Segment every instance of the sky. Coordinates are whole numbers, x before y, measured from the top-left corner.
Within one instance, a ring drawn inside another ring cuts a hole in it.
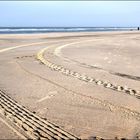
[[[129,27],[140,26],[140,1],[86,1],[32,1],[0,1],[0,27],[13,26],[20,26],[18,27],[25,26],[23,27],[28,26],[43,27],[41,26],[50,27],[102,27],[108,26],[123,27]]]

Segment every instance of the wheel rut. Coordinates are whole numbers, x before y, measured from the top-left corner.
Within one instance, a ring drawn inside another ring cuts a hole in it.
[[[94,77],[81,74],[80,73],[64,67],[62,65],[58,65],[49,61],[44,58],[44,52],[49,48],[45,48],[43,49],[37,53],[37,58],[41,63],[45,65],[52,70],[59,72],[68,76],[70,76],[85,82],[90,83],[94,83],[96,85],[101,86],[105,88],[109,88],[108,89],[123,93],[125,93],[132,96],[137,97],[135,98],[140,99],[140,94],[138,90],[125,86],[120,85],[111,83],[112,82],[108,82],[94,78]]]
[[[1,90],[0,91],[0,113],[3,115],[18,127],[18,128],[23,130],[29,137],[27,138],[36,139],[48,139],[50,140],[55,139],[53,140],[62,139],[78,139],[77,137],[63,130],[54,124],[48,121],[46,121],[41,118],[30,111],[23,106],[18,104],[17,102],[12,99],[8,96],[7,97],[6,93]]]

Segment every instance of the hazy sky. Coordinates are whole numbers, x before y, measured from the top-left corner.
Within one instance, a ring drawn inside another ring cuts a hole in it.
[[[23,2],[15,1],[6,1],[8,2],[1,1],[0,4],[0,26],[140,26],[140,2],[138,1],[109,1],[111,2],[105,1],[87,1],[89,2],[83,1],[50,1],[21,1]]]

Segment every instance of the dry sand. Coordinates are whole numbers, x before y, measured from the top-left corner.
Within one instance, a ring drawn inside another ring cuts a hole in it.
[[[112,139],[116,137],[121,138],[127,138],[132,139],[140,137],[140,101],[139,97],[140,85],[140,72],[139,74],[140,66],[140,33],[131,31],[129,32],[108,32],[90,33],[57,33],[22,35],[0,35],[0,89],[4,91],[8,95],[19,104],[24,106],[31,111],[42,118],[44,118],[70,133],[82,139],[87,139],[96,136]],[[41,54],[43,59],[58,66],[60,65],[69,70],[77,72],[78,74],[85,75],[92,77],[99,81],[108,82],[115,86],[119,85],[125,88],[123,91],[113,90],[110,88],[105,88],[104,85],[98,85],[94,82],[85,81],[69,74],[66,75],[62,70],[55,70],[41,63],[37,58],[37,53],[44,48],[48,48]],[[5,136],[2,138],[19,138],[11,129],[9,133],[5,131],[7,126],[2,127],[4,124],[0,122],[1,131],[0,135]],[[127,92],[127,88],[134,89],[134,93]],[[10,49],[3,50],[8,47]],[[16,46],[16,48],[11,48]]]

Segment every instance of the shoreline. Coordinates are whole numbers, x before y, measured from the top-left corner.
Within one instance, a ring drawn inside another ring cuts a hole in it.
[[[82,34],[82,36],[89,35],[102,35],[100,36],[105,35],[111,35],[109,34],[116,35],[120,35],[118,34],[122,35],[125,34],[123,35],[128,34],[136,34],[138,33],[139,35],[140,31],[136,30],[137,31],[106,31],[90,32],[56,32],[40,33],[26,33],[22,34],[24,33],[20,33],[12,34],[14,33],[4,34],[0,34],[0,37],[14,36],[16,37],[20,36],[18,37],[23,36],[21,37],[27,36],[31,36],[33,37],[38,36],[45,37],[43,36],[54,37],[60,37],[60,36],[64,37],[69,35],[69,37],[75,36],[75,34],[77,38],[79,35],[79,38]]]

